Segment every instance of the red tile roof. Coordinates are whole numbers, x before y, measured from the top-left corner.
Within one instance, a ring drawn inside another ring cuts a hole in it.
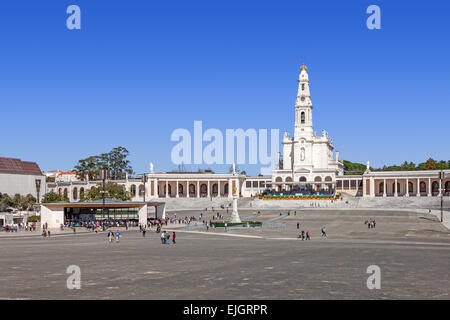
[[[43,175],[39,167],[36,162],[22,161],[19,159],[12,158],[0,157],[0,173],[16,174],[39,175]]]

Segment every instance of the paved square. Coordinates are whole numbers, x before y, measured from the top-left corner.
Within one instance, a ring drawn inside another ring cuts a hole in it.
[[[393,212],[355,212],[308,210],[295,213],[281,220],[287,228],[240,229],[227,232],[217,230],[177,231],[177,245],[162,245],[156,232],[148,232],[146,239],[136,230],[122,232],[120,243],[108,243],[105,233],[93,233],[57,235],[50,238],[11,236],[1,235],[0,258],[0,299],[252,299],[449,299],[450,277],[450,233],[434,219],[417,213]],[[369,275],[365,272],[370,264],[381,267],[381,290],[369,290],[365,284]],[[69,290],[66,286],[68,265],[78,265],[81,269],[81,290]],[[301,229],[309,230],[313,236],[311,242],[296,239],[298,221]],[[367,229],[363,222],[368,216],[377,220],[377,229]],[[322,226],[327,226],[328,239],[320,238],[319,231]],[[267,215],[279,214],[278,211],[262,212]],[[240,216],[250,215],[250,211],[244,212]]]

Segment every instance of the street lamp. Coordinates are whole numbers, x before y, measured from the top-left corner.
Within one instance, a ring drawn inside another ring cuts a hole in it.
[[[39,205],[40,201],[40,194],[41,180],[39,179],[35,179],[35,183],[37,196],[37,202]]]
[[[102,181],[103,186],[103,190],[101,191],[102,195],[102,214],[104,218],[105,214],[105,192],[106,194],[105,185],[105,181],[107,178],[108,174],[108,170],[106,169],[101,169],[100,173],[100,177]],[[109,219],[109,214],[108,217]]]

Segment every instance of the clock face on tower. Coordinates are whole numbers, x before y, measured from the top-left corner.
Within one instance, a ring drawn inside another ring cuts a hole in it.
[[[303,95],[301,98],[301,101],[305,101],[305,97]]]

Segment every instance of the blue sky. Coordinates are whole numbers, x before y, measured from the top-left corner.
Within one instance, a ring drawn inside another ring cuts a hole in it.
[[[118,145],[128,148],[132,166],[137,173],[147,171],[151,160],[159,172],[176,168],[169,158],[175,143],[170,141],[172,130],[179,128],[193,129],[193,120],[202,120],[204,128],[244,128],[276,128],[293,133],[294,109],[301,56],[305,56],[311,83],[315,131],[327,130],[344,159],[365,163],[368,159],[374,167],[407,161],[420,162],[430,158],[450,160],[449,135],[450,97],[449,22],[450,2],[445,0],[415,1],[364,1],[302,1],[153,1],[143,0],[87,1],[83,0],[61,1],[4,0],[0,6],[1,61],[0,76],[0,156],[15,157],[38,162],[42,170],[71,169],[79,159],[106,152]],[[66,9],[71,3],[81,7],[82,30],[68,30]],[[381,30],[368,30],[366,8],[373,3],[381,7]],[[251,174],[259,173],[259,166],[239,166]],[[225,171],[228,166],[212,167],[218,171]]]

